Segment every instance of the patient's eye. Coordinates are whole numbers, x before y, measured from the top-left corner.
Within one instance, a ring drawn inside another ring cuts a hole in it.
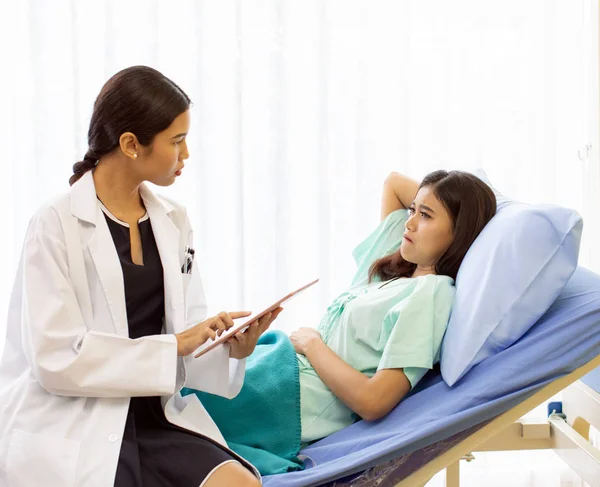
[[[430,218],[430,215],[424,212],[420,212],[422,217],[426,218]]]
[[[413,206],[411,206],[407,209],[408,211],[408,213],[412,215],[413,213],[414,215],[415,209]]]

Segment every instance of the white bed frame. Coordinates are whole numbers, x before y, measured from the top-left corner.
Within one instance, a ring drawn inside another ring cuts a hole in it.
[[[577,379],[600,366],[600,355],[593,360],[571,373],[549,384],[528,399],[490,421],[490,422],[456,445],[434,459],[396,485],[396,487],[412,487],[425,486],[430,479],[441,470],[446,469],[446,487],[460,487],[460,459],[470,461],[474,458],[471,452],[497,451],[532,450],[537,449],[552,450],[570,466],[591,487],[600,487],[600,450],[593,447],[589,440],[590,424],[600,431],[600,394]],[[525,414],[562,391],[563,397],[563,412],[567,417],[566,422],[560,415],[551,415],[545,422],[532,422],[520,419]]]

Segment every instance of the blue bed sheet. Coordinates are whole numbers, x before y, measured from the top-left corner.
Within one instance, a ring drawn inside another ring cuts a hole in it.
[[[584,376],[581,380],[587,385],[593,389],[600,394],[600,368],[596,368],[591,372]]]
[[[398,405],[387,417],[375,422],[360,421],[304,449],[301,453],[314,461],[314,465],[309,460],[304,471],[264,477],[264,485],[270,487],[316,486],[417,451],[477,426],[518,404],[554,380],[569,373],[593,359],[600,353],[600,276],[580,267],[575,272],[554,304],[522,338],[512,346],[480,363],[450,389],[442,380],[439,371],[432,371],[418,384],[413,393]]]

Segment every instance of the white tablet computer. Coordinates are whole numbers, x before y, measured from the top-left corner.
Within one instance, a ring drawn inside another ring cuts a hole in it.
[[[245,331],[249,326],[253,326],[262,317],[278,308],[283,304],[315,284],[320,280],[317,279],[288,294],[259,313],[244,319],[244,322],[238,325],[235,325],[213,341],[193,357],[197,358],[206,353],[225,341],[235,334]]]

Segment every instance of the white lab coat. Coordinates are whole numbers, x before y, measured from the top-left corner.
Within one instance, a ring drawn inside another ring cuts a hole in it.
[[[163,335],[129,339],[122,269],[112,238],[97,198],[92,173],[88,172],[63,196],[41,208],[31,220],[26,236],[9,308],[6,344],[0,364],[0,487],[108,487],[113,486],[130,397],[160,395],[166,416],[172,423],[212,438],[224,445],[226,441],[195,395],[183,397],[177,392],[185,386],[233,398],[242,387],[245,362],[229,359],[229,346],[219,347],[198,359],[178,357],[175,334],[207,318],[205,298],[196,260],[191,274],[181,273],[185,248],[192,245],[192,231],[184,208],[142,186],[140,192],[148,213],[164,270],[165,302],[165,319]]]

